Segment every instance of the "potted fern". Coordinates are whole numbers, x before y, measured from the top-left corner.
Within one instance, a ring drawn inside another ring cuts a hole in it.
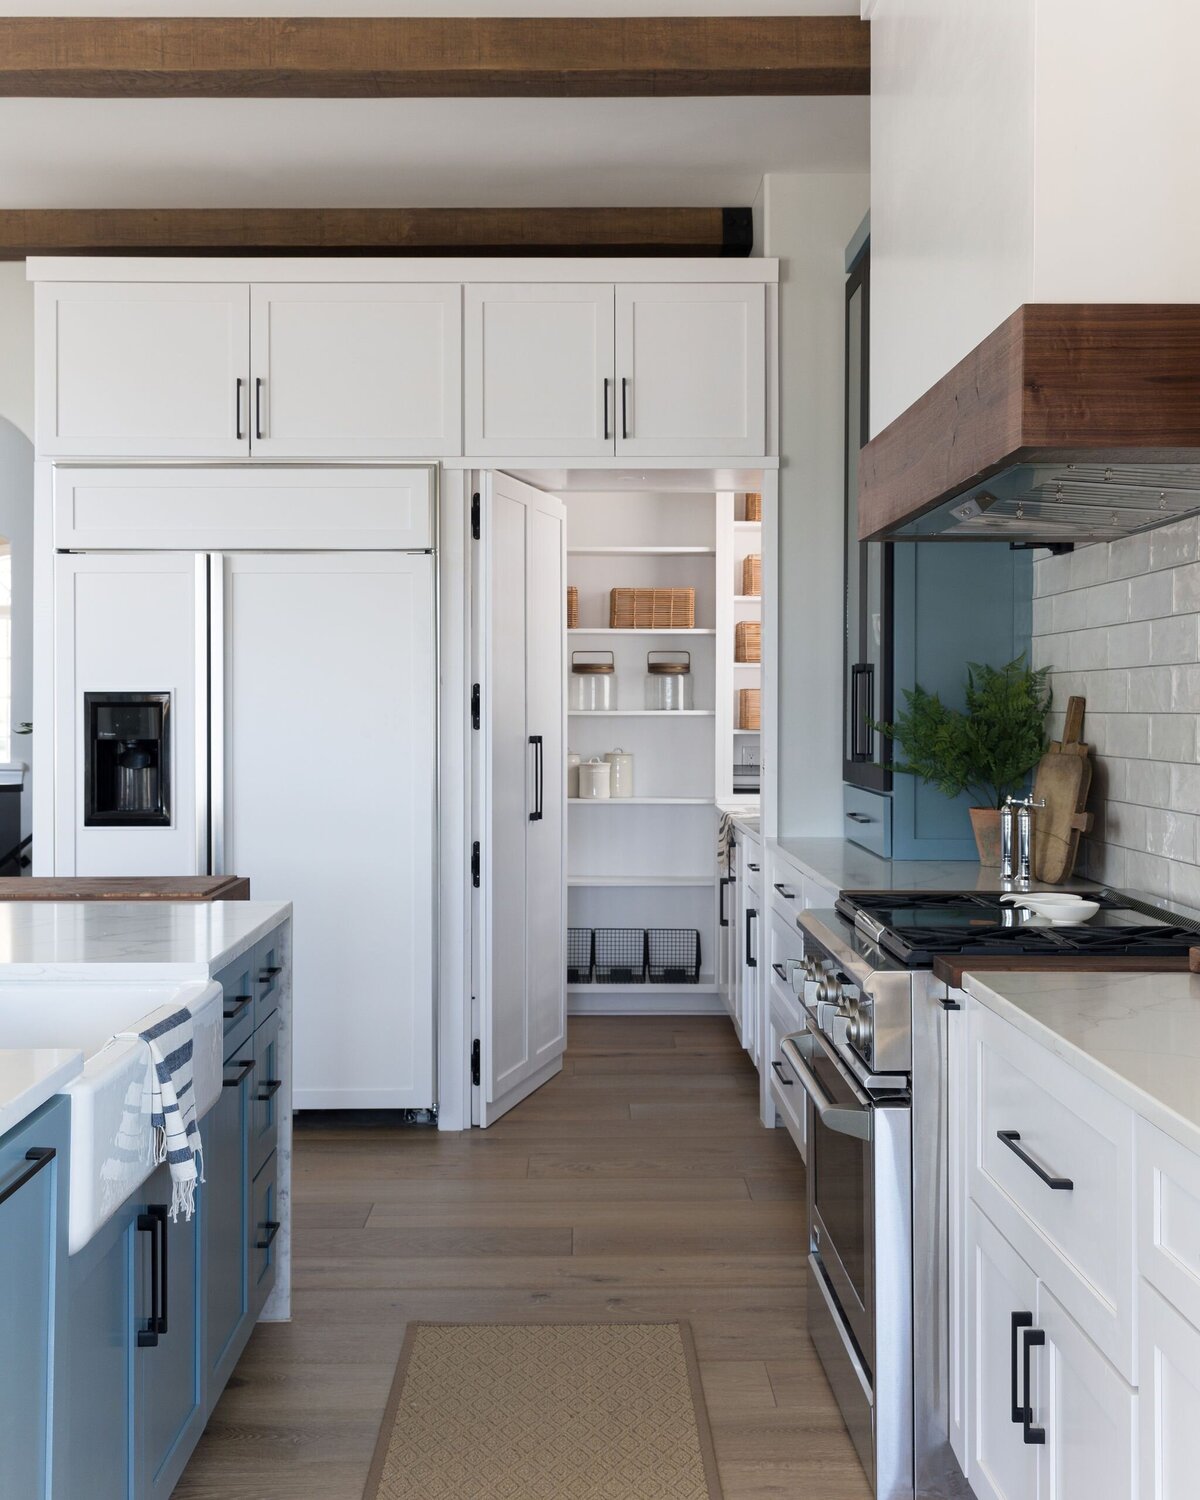
[[[876,724],[876,729],[897,746],[904,759],[892,769],[938,786],[949,798],[968,791],[979,802],[969,809],[981,865],[1000,865],[999,809],[1007,795],[1022,792],[1046,748],[1045,719],[1050,706],[1049,669],[1032,670],[1021,655],[1001,668],[969,663],[963,711],[951,708],[919,685],[905,694],[906,708],[893,724]]]

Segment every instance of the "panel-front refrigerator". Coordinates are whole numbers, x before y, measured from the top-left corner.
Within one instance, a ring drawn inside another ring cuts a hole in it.
[[[435,561],[432,552],[63,553],[56,557],[55,680],[55,873],[66,876],[237,874],[250,878],[252,897],[294,902],[294,1103],[297,1108],[429,1108],[434,1102],[434,939],[437,783]]]

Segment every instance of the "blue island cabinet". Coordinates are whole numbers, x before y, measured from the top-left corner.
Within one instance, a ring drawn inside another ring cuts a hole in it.
[[[0,1496],[24,1500],[46,1500],[51,1495],[53,1339],[63,1292],[59,1277],[66,1258],[69,1102],[61,1096],[51,1101],[0,1140],[0,1351]]]

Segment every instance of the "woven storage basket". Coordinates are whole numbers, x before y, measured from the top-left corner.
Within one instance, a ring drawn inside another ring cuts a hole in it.
[[[743,595],[754,596],[761,595],[761,554],[749,554],[743,560],[742,591]]]
[[[762,521],[762,497],[760,492],[746,492],[745,497],[745,520],[750,521]]]
[[[761,663],[761,622],[748,620],[738,621],[735,627],[735,661],[742,663]]]
[[[572,629],[579,627],[579,594],[577,586],[567,586],[567,628]]]
[[[759,731],[761,727],[761,689],[757,688],[739,689],[738,696],[738,729]]]
[[[610,596],[610,628],[694,629],[695,609],[695,588],[612,588]]]

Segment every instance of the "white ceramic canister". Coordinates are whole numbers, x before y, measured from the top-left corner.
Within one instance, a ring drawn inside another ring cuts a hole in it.
[[[597,757],[592,757],[579,765],[579,796],[583,799],[608,799],[611,795],[611,767],[608,762]]]
[[[633,775],[634,771],[634,756],[619,747],[606,753],[604,759],[611,766],[610,793],[613,798],[632,797],[634,793]]]
[[[569,798],[579,798],[579,767],[581,763],[581,755],[568,749],[566,760],[567,776],[567,794]]]

